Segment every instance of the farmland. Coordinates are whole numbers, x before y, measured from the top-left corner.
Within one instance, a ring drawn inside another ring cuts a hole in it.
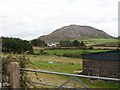
[[[82,58],[84,58],[82,54],[87,54],[91,53],[104,52],[111,50],[118,50],[118,42],[120,42],[118,39],[116,39],[110,35],[109,35],[101,30],[98,30],[90,26],[74,25],[69,25],[71,26],[66,26],[56,30],[51,33],[47,35],[39,36],[38,38],[31,40],[23,40],[19,38],[9,37],[1,37],[2,39],[2,50],[3,54],[0,55],[2,59],[2,65],[0,62],[0,71],[2,68],[2,75],[3,79],[2,84],[3,87],[8,87],[13,88],[12,85],[16,85],[19,89],[19,87],[28,88],[53,88],[53,86],[47,87],[49,86],[41,85],[37,85],[32,81],[36,81],[40,83],[45,83],[59,85],[65,84],[67,80],[71,79],[72,81],[68,84],[67,85],[72,87],[72,85],[75,86],[75,82],[78,88],[82,88],[81,84],[75,81],[75,78],[67,76],[58,75],[42,73],[33,72],[29,72],[21,71],[26,68],[30,69],[37,70],[62,73],[75,74],[83,74],[93,76],[91,75],[98,76],[102,76],[100,73],[103,73],[111,75],[112,77],[116,77],[116,75],[112,75],[111,71],[116,71],[116,73],[112,73],[115,74],[119,71],[117,71],[118,68],[116,63],[114,64],[109,65],[108,63],[112,61],[107,62],[107,64],[103,65],[106,61],[101,64],[100,64],[102,61],[101,57],[105,57],[99,54],[95,57],[96,56],[91,56],[96,58],[97,57],[100,62],[96,63],[93,58],[92,60],[88,59],[83,59],[90,61],[90,64],[87,62],[84,63]],[[113,81],[101,80],[97,78],[95,81],[95,79],[85,78],[79,78],[76,80],[80,80],[86,85],[90,88],[118,88],[119,86],[118,82]],[[116,60],[113,56],[108,54],[108,58],[107,56],[105,56],[106,60],[110,60],[111,59]],[[116,65],[117,69],[112,68],[110,67],[115,67]],[[96,68],[100,66],[101,66],[100,69]],[[101,70],[105,69],[106,69],[105,72]],[[111,69],[107,69],[108,66]],[[110,77],[106,75],[102,75],[108,77]],[[14,79],[16,75],[17,76],[16,79]],[[87,67],[83,67],[83,65],[85,66]],[[10,63],[11,65],[8,64]],[[17,84],[18,81],[18,86]],[[19,84],[20,81],[20,86]]]
[[[55,50],[57,49],[49,50],[36,50],[38,49],[34,50],[34,54],[26,54],[26,57],[29,58],[30,62],[27,66],[26,68],[32,69],[43,70],[51,71],[55,72],[68,73],[76,74],[75,70],[76,71],[81,71],[83,69],[82,66],[82,61],[81,57],[67,57],[65,56],[66,54],[70,56],[75,55],[80,56],[81,54],[88,53],[93,53],[107,51],[109,50],[83,50],[77,49]],[[39,82],[43,82],[55,84],[61,84],[65,82],[67,80],[71,78],[69,77],[61,76],[57,75],[45,74],[41,73],[43,74],[33,73],[29,72],[28,74],[27,72],[27,77],[31,80],[37,81]],[[107,81],[93,80],[82,78],[79,79],[86,84],[89,88],[116,88],[118,87],[118,83],[112,82]],[[88,44],[88,45],[92,45],[98,43],[102,43],[106,40],[102,39],[100,41],[96,39],[95,41],[95,39],[92,41],[84,42]],[[10,55],[10,56],[14,58],[19,58],[17,57],[24,55],[22,54],[14,54]],[[43,88],[47,87],[48,88],[47,86],[38,85],[34,85],[35,87],[40,88],[42,87]],[[108,42],[118,42],[114,40],[112,40],[105,41]],[[4,54],[5,57],[9,56],[9,54],[4,53],[6,54]],[[67,85],[70,86],[73,84],[71,83]],[[82,87],[81,85],[80,87]],[[93,42],[94,41],[96,42]]]
[[[71,58],[59,56],[53,55],[43,55],[45,54],[37,55],[33,55],[29,54],[25,56],[30,59],[30,63],[27,66],[27,68],[40,70],[44,70],[57,72],[68,73],[75,73],[74,71],[78,70],[82,70],[82,59],[78,58]],[[59,75],[43,74],[33,73],[29,72],[28,74],[27,72],[27,77],[31,80],[40,82],[40,81],[48,83],[58,84],[62,84],[63,83],[71,77],[59,76]],[[91,88],[117,88],[118,86],[118,84],[114,82],[100,81],[92,80],[81,78],[79,79]],[[21,56],[23,55],[18,55],[12,54],[11,56],[15,58],[16,56],[16,58],[20,56]],[[40,87],[38,88],[44,87],[44,88],[48,86],[45,86],[37,85],[34,87]],[[9,56],[9,54],[4,54],[5,57]],[[69,83],[68,86],[71,86],[72,84],[73,83]],[[53,63],[50,63],[51,62]]]
[[[53,71],[55,72],[70,73],[75,73],[74,71],[78,70],[82,70],[82,59],[77,58],[73,58],[63,57],[52,55],[29,55],[31,63],[31,64],[28,65],[28,68],[43,70]],[[65,82],[65,81],[70,78],[66,77],[65,77],[57,75],[52,75],[42,74],[38,74],[30,73],[29,77],[31,77],[31,74],[33,79],[34,77],[34,80],[38,80],[37,81],[39,80],[35,78],[38,78],[42,81],[45,82],[49,82],[49,84],[51,80],[51,83],[58,84]],[[80,78],[82,79],[79,80],[81,80],[91,88],[99,88],[97,87],[102,88],[100,87],[105,88],[114,88],[118,87],[118,84],[114,82],[97,81],[86,79]],[[70,83],[68,86],[69,86],[72,84]],[[53,62],[54,63],[49,63],[49,62]]]
[[[53,55],[42,55],[38,56],[40,55],[34,56],[30,55],[31,60],[32,64],[32,66],[33,66],[37,69],[41,68],[41,69],[45,70],[44,69],[51,71],[58,71],[56,72],[60,71],[61,72],[72,73],[77,69],[82,69],[82,60],[77,58],[73,59],[74,58],[61,57]],[[49,63],[52,62],[54,63]],[[47,68],[48,67],[50,68]]]
[[[99,44],[110,43],[116,43],[120,42],[118,39],[89,39],[87,40],[83,40],[87,46],[95,45]]]
[[[53,54],[62,55],[68,53],[77,53],[81,54],[85,53],[89,53],[102,52],[106,50],[46,50],[45,52],[49,54]]]
[[[62,55],[68,53],[69,54],[73,53],[72,54],[76,53],[74,54],[79,54],[90,53],[94,53],[98,52],[109,51],[107,50],[76,50],[70,49],[72,50],[68,49],[66,50],[44,50],[44,53],[52,55]],[[35,50],[34,53],[39,54],[41,54],[40,50]]]

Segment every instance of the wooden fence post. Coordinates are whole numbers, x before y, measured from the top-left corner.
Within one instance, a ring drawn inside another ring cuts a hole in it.
[[[7,67],[7,73],[9,78],[10,88],[20,88],[20,67],[18,63],[16,62],[10,62]]]

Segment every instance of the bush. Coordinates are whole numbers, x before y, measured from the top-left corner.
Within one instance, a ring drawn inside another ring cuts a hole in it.
[[[81,54],[77,53],[67,53],[63,54],[64,57],[68,57],[75,58],[81,58]]]
[[[18,59],[14,58],[13,59],[11,55],[10,55],[5,58],[4,56],[2,59],[2,73],[5,74],[6,74],[7,70],[6,72],[7,68],[8,63],[13,62],[18,62]]]
[[[29,58],[24,55],[23,56],[15,57],[14,58],[11,54],[6,57],[3,57],[2,60],[2,74],[3,74],[7,75],[6,71],[7,73],[7,67],[8,63],[13,62],[18,62],[21,68],[26,68],[27,64],[31,62],[30,61]],[[27,87],[27,83],[28,79],[27,77],[27,73],[23,72],[21,72],[21,76],[20,79],[21,77],[20,81],[21,87]],[[4,81],[3,80],[3,82],[4,82]]]
[[[91,45],[88,49],[90,50],[94,49]]]

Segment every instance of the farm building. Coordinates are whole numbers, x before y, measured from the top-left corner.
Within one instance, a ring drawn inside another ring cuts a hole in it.
[[[114,51],[99,52],[97,53],[84,54],[82,55],[83,61],[83,72],[81,72],[85,75],[100,76],[106,77],[110,77],[119,78],[120,74],[119,70],[120,60],[119,58],[120,54],[120,50],[116,50]]]

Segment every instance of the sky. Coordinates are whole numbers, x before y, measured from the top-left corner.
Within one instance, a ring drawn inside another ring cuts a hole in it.
[[[91,26],[98,29],[102,30],[111,35],[115,37],[119,36],[118,35],[118,1],[120,0],[0,0],[0,36],[4,36],[21,38],[22,39],[29,40],[37,38],[40,36],[49,34],[50,33],[59,28],[73,24],[80,25],[84,25]]]

